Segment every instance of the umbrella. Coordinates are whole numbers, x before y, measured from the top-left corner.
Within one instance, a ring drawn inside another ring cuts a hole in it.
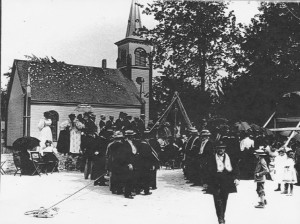
[[[240,131],[246,131],[252,128],[251,127],[247,122],[238,122],[236,123],[235,124],[235,125],[238,129]]]
[[[86,104],[79,104],[75,109],[75,111],[82,112],[92,112],[93,110],[94,109],[90,106],[92,105]]]
[[[254,132],[261,133],[268,136],[273,135],[275,134],[270,130],[266,128],[262,127],[261,127],[258,125],[254,124],[250,124],[251,128]]]
[[[18,139],[14,141],[13,145],[13,149],[17,151],[29,150],[33,150],[35,147],[39,146],[40,140],[34,137],[26,136],[24,137],[18,138]]]
[[[300,97],[300,91],[294,91],[296,92],[291,92],[287,93],[282,96],[284,98],[289,98],[293,96]]]

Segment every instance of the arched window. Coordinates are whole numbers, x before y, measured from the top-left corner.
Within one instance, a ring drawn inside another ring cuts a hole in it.
[[[145,50],[141,48],[137,48],[134,53],[135,53],[135,65],[140,66],[146,66],[146,52]]]
[[[52,110],[50,111],[49,111],[51,115],[52,124],[50,126],[52,133],[53,141],[57,141],[58,137],[58,127],[59,115],[56,111]]]

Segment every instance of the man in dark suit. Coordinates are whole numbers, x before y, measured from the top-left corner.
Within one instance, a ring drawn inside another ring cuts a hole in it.
[[[197,161],[200,144],[199,133],[197,129],[193,127],[189,129],[190,137],[189,137],[185,146],[184,153],[184,174],[186,178],[187,179],[188,179],[187,183],[195,183],[195,182],[197,178],[197,170],[199,169],[197,166]]]
[[[238,175],[239,177],[238,161],[232,160],[226,152],[225,154],[226,146],[221,143],[221,144],[216,147],[216,151],[208,160],[207,166],[208,170],[207,175],[208,186],[207,193],[213,195],[216,212],[218,218],[219,224],[225,224],[225,214],[229,193],[233,193],[237,192],[237,188],[235,187],[239,184]]]
[[[105,125],[106,129],[112,129],[114,125],[114,116],[109,116],[109,120],[107,121]]]
[[[211,134],[209,130],[205,129],[201,131],[200,134],[201,141],[198,153],[197,167],[199,167],[199,169],[197,169],[197,179],[195,185],[198,186],[202,184],[203,184],[204,190],[206,189],[206,183],[207,185],[205,178],[207,170],[207,166],[208,158],[212,155],[214,154],[213,144],[210,138],[211,138]]]
[[[106,121],[105,123],[106,118],[104,114],[101,114],[100,116],[100,120],[99,124],[100,132],[105,129],[106,125]]]

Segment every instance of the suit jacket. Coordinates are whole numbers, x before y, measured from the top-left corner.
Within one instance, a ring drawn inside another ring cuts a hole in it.
[[[212,194],[217,194],[217,192],[221,190],[221,191],[229,193],[233,193],[237,192],[237,189],[234,182],[235,179],[239,179],[239,171],[238,164],[236,160],[231,160],[231,164],[233,169],[231,172],[229,172],[225,170],[222,172],[217,172],[217,164],[215,154],[209,157],[207,165],[207,169],[206,176],[207,174],[206,181],[207,179],[208,188],[207,193]]]

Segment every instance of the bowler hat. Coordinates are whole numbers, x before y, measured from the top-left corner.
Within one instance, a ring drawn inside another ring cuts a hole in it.
[[[215,147],[217,150],[220,149],[226,149],[227,147],[227,146],[223,144],[220,144]]]

